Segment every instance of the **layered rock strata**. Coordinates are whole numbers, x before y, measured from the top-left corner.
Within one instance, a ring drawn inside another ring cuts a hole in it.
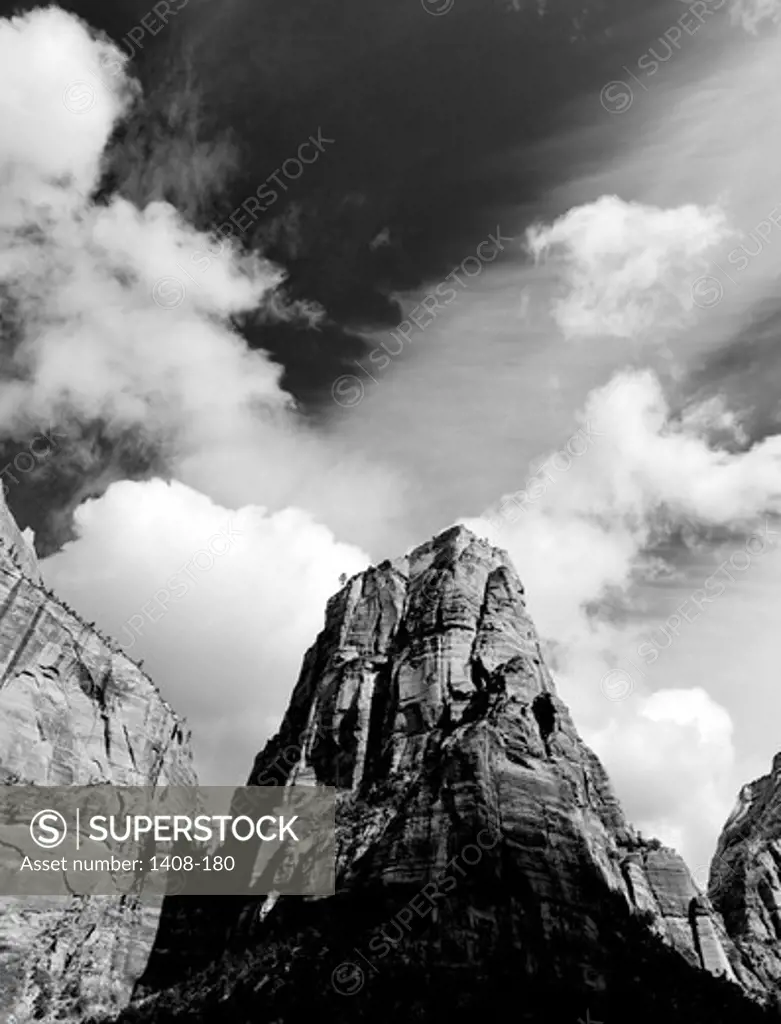
[[[325,627],[308,653],[279,733],[256,759],[251,784],[323,784],[339,788],[337,896],[327,899],[234,900],[209,908],[192,900],[168,900],[153,957],[124,1021],[212,1020],[293,1022],[324,1010],[335,1020],[467,1020],[511,998],[522,1020],[556,1021],[594,1006],[634,1019],[697,1020],[760,1019],[765,990],[676,852],[641,838],[626,821],[600,762],[579,737],[545,665],[520,582],[506,554],[455,527],[402,558],[357,575],[328,604]]]
[[[770,773],[742,788],[735,807],[721,834],[711,866],[708,891],[713,903],[721,913],[731,936],[747,964],[768,990],[781,993],[781,753],[774,758]]]
[[[106,637],[80,618],[44,586],[33,551],[18,530],[4,503],[0,500],[0,784],[83,785],[108,782],[123,785],[195,785],[189,732],[143,671]],[[56,1019],[82,1020],[97,1011],[115,1011],[125,1003],[148,958],[160,909],[132,898],[14,899],[0,898],[0,1020]]]

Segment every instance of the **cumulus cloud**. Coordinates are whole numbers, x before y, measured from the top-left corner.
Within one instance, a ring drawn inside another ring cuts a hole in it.
[[[64,407],[81,419],[101,418],[117,429],[132,427],[151,437],[185,443],[192,433],[245,417],[254,402],[282,405],[286,402],[278,386],[279,371],[260,353],[248,353],[241,338],[218,320],[255,305],[278,278],[225,259],[188,287],[172,272],[195,249],[208,243],[181,223],[172,207],[154,203],[142,212],[117,199],[109,207],[75,208],[47,228],[45,239],[18,240],[12,249],[24,268],[23,276],[5,281],[15,302],[21,337],[13,358],[20,377],[5,391],[0,407],[0,420],[9,426],[25,415],[42,421],[53,410]]]
[[[713,421],[712,413],[699,415],[693,408],[685,419],[674,421],[659,380],[652,371],[620,373],[607,385],[592,392],[580,417],[581,428],[561,450],[542,459],[523,490],[506,496],[492,514],[502,538],[523,568],[546,628],[553,636],[561,636],[563,625],[573,620],[573,611],[598,597],[607,586],[625,587],[631,582],[635,561],[662,521],[700,522],[704,528],[728,525],[749,527],[761,513],[781,511],[781,436],[771,436],[743,453],[710,447],[698,432]]]
[[[686,851],[697,850],[703,857],[702,834],[712,836],[732,795],[714,791],[714,771],[721,781],[730,774],[733,758],[731,743],[719,741],[729,732],[730,714],[700,690],[679,686],[651,693],[641,677],[622,669],[637,648],[639,626],[614,611],[634,596],[634,587],[648,574],[648,557],[679,523],[706,532],[717,528],[749,533],[763,516],[781,514],[781,436],[770,437],[743,452],[715,446],[710,431],[714,424],[733,425],[724,408],[690,409],[685,417],[673,417],[658,378],[650,371],[620,373],[606,386],[592,392],[580,416],[580,429],[556,452],[539,461],[522,491],[509,495],[483,519],[466,522],[509,551],[528,590],[530,607],[542,635],[551,642],[550,656],[566,700],[570,703],[580,728],[605,761],[639,819],[656,825],[663,840],[679,839]],[[687,796],[665,800],[683,776],[692,784]],[[686,817],[680,800],[692,802],[695,791],[702,803],[698,814]],[[630,737],[636,751],[630,764]],[[705,815],[710,832],[702,833]],[[623,702],[633,691],[634,702]]]
[[[562,331],[570,338],[601,334],[627,339],[683,323],[693,308],[692,285],[708,265],[708,256],[714,246],[730,235],[724,212],[717,207],[703,208],[690,204],[673,209],[663,209],[636,202],[627,202],[614,195],[604,195],[594,202],[574,207],[550,224],[534,224],[526,230],[526,244],[535,261],[553,260],[559,269],[563,294],[553,301],[552,313]]]
[[[326,600],[339,589],[339,574],[359,572],[368,565],[368,556],[355,546],[341,543],[307,512],[293,507],[271,514],[262,507],[225,508],[183,484],[152,481],[114,483],[101,498],[85,502],[76,512],[77,539],[41,564],[47,584],[77,609],[115,636],[130,658],[139,659],[174,707],[185,715],[191,728],[201,782],[212,784],[240,784],[248,774],[254,754],[278,724],[298,675],[302,656],[323,625]]]
[[[65,180],[85,192],[94,186],[105,144],[116,120],[126,112],[137,88],[123,71],[128,58],[108,40],[95,38],[78,19],[53,6],[22,17],[0,20],[0,127],[2,131],[3,193],[7,199],[7,189],[34,199],[45,197],[45,184]]]
[[[699,686],[686,689],[664,689],[642,698],[633,716],[623,721],[613,717],[603,729],[593,732],[589,738],[622,781],[623,788],[631,795],[635,824],[647,836],[659,836],[675,848],[697,851],[690,866],[694,869],[706,864],[712,851],[711,837],[721,829],[734,799],[728,795],[735,758],[732,721],[728,712]],[[699,884],[706,880],[700,871]]]
[[[54,7],[0,23],[0,162],[4,171],[0,196],[0,280],[13,324],[13,385],[4,390],[0,421],[8,430],[21,419],[43,419],[62,406],[81,420],[99,417],[116,430],[131,427],[150,436],[184,444],[192,430],[205,431],[241,417],[255,404],[284,406],[286,399],[278,386],[279,370],[260,352],[251,353],[228,323],[231,316],[257,307],[284,278],[281,271],[256,257],[242,255],[187,225],[171,205],[155,201],[142,210],[119,198],[98,205],[88,198],[98,183],[102,155],[115,123],[126,113],[137,89],[124,72],[125,57],[112,43],[93,38],[84,24]]]

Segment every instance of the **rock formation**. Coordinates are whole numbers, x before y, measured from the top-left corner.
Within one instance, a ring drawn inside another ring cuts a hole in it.
[[[308,652],[279,733],[256,759],[249,781],[257,785],[322,783],[339,788],[337,894],[332,898],[204,901],[168,899],[153,956],[123,1022],[183,1020],[290,1023],[323,1014],[334,1021],[467,1020],[512,1011],[521,1021],[680,1021],[686,1024],[770,1020],[763,974],[728,934],[722,920],[674,850],[640,838],[624,817],[601,763],[581,740],[546,668],[519,579],[507,556],[462,528],[452,528],[403,558],[357,575],[329,602],[324,629]]]
[[[111,642],[66,607],[43,584],[33,552],[0,497],[0,784],[81,785],[110,782],[127,785],[195,784],[189,733],[146,675]],[[160,909],[130,898],[17,899],[0,897],[0,1020],[55,1019],[82,1020],[91,1013],[122,1007],[147,961]]]
[[[781,754],[776,754],[769,774],[742,788],[736,806],[722,831],[711,867],[708,891],[713,903],[721,913],[731,936],[751,970],[769,990],[781,991]]]
[[[4,561],[10,561],[31,580],[40,584],[42,580],[33,547],[19,529],[16,522],[7,507],[2,487],[0,485],[0,548]]]

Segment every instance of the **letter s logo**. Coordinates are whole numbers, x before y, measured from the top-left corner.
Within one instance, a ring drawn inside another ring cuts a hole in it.
[[[30,824],[30,833],[33,840],[37,845],[45,849],[52,849],[58,846],[65,840],[67,833],[67,824],[64,818],[59,812],[48,809],[39,812],[34,816]]]

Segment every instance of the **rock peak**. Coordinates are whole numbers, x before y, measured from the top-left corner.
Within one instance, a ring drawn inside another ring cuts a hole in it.
[[[19,528],[7,505],[5,497],[4,486],[0,485],[0,550],[2,554],[2,560],[10,562],[30,579],[37,583],[41,583],[42,579],[33,547],[31,543]]]
[[[487,540],[480,537],[463,524],[455,524],[438,533],[430,540],[413,548],[401,559],[394,560],[394,563],[405,560],[412,565],[419,565],[432,556],[456,561],[465,551],[469,551],[472,558],[494,561],[499,557],[506,565],[511,566],[509,555],[502,549],[495,547]]]
[[[505,565],[510,573],[517,574],[507,552],[494,546],[487,540],[480,537],[463,524],[456,524],[443,530],[425,542],[414,546],[404,555],[382,561],[353,576],[345,585],[348,589],[356,582],[372,578],[381,580],[380,585],[387,584],[390,574],[396,573],[406,579],[414,578],[435,563],[439,566],[456,563],[466,552],[471,561]]]
[[[315,736],[330,735],[329,743],[355,750],[356,763],[343,751],[334,761],[335,777],[328,771],[317,781],[344,784],[349,773],[350,784],[365,786],[419,754],[430,732],[445,723],[456,724],[466,712],[475,713],[474,698],[485,704],[488,693],[507,686],[506,676],[514,671],[518,681],[526,672],[536,679],[534,696],[553,689],[525,603],[523,586],[507,555],[459,524],[448,529],[394,561],[385,561],[353,577],[328,603],[324,630],[308,653],[291,703],[289,727],[294,731],[303,725]],[[350,742],[345,739],[343,716],[352,722]],[[316,754],[316,763],[322,767],[326,763]]]
[[[495,550],[488,541],[480,537],[463,524],[455,524],[437,533],[430,541],[415,546],[407,555],[410,556],[430,550],[460,551],[472,545],[477,545],[488,553]]]
[[[225,908],[219,927],[226,941],[215,946],[213,913],[185,907],[169,920],[142,989],[145,1019],[156,1020],[157,993],[181,980],[194,1019],[202,1019],[203,970],[220,989],[220,1012],[244,1024],[242,993],[268,991],[267,1019],[285,1022],[304,1018],[319,999],[335,1020],[468,1019],[447,1014],[447,999],[475,990],[472,1017],[502,988],[507,1003],[555,1001],[560,991],[590,993],[635,987],[605,1020],[639,1019],[637,1008],[678,970],[680,991],[647,1020],[705,1021],[690,1012],[703,985],[719,1004],[722,982],[745,1010],[744,992],[761,992],[711,905],[676,852],[639,836],[627,821],[597,756],[583,743],[547,669],[518,574],[505,553],[458,524],[402,556],[355,575],[329,603],[323,630],[307,653],[280,731],[257,757],[249,783],[261,785],[329,785],[337,788],[337,897],[302,907],[284,899],[258,908]],[[421,893],[439,892],[450,865],[468,848],[470,868],[432,915],[424,943],[396,929],[394,940],[378,941],[398,908],[413,906]],[[357,1003],[356,1017],[348,1016],[332,979],[357,950],[385,958]],[[225,945],[248,952],[234,982],[226,974]],[[287,974],[308,979],[275,992],[271,980]],[[247,922],[261,916],[264,925],[248,939]],[[276,962],[271,976],[261,960],[271,950]],[[427,1015],[433,998],[442,1015]]]

